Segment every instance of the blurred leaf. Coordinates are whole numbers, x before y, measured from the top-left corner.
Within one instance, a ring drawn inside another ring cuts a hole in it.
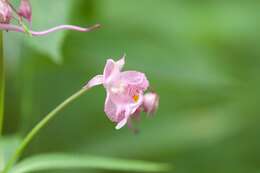
[[[32,1],[33,13],[33,17],[32,28],[35,30],[44,30],[48,28],[56,26],[56,25],[65,24],[69,22],[70,10],[72,6],[73,2],[72,0],[61,0],[49,1],[43,0],[45,1]],[[50,34],[46,36],[40,37],[33,37],[25,36],[28,44],[32,47],[41,52],[42,53],[46,54],[53,60],[58,63],[62,62],[61,52],[61,48],[63,41],[64,38],[66,34],[66,31],[61,31],[63,32],[58,32]]]
[[[20,141],[19,137],[15,136],[11,136],[13,137],[4,137],[0,138],[0,170],[1,170],[6,162],[14,151],[16,147],[17,147]]]
[[[95,169],[114,170],[127,171],[150,172],[156,172],[167,171],[169,168],[169,166],[165,164],[160,164],[149,162],[144,161],[126,160],[122,159],[110,158],[91,156],[80,156],[76,155],[58,154],[46,154],[42,155],[36,156],[26,159],[20,163],[19,163],[13,168],[12,173],[23,173],[40,171],[58,169],[56,170],[65,169]]]

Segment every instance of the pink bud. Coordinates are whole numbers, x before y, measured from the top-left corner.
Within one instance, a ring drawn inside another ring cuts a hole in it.
[[[159,97],[156,93],[152,92],[148,93],[145,94],[143,100],[144,98],[143,102],[144,112],[147,112],[148,114],[152,114],[158,109],[159,103]]]
[[[18,14],[22,17],[23,17],[29,21],[30,22],[31,22],[32,14],[32,10],[31,5],[29,1],[30,0],[21,0],[20,2],[20,6],[18,12]]]
[[[8,0],[0,0],[0,23],[5,24],[9,24],[12,17],[12,10],[10,6],[7,1]]]

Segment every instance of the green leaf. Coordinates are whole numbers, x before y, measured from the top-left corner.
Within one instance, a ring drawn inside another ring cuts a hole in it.
[[[99,169],[110,170],[127,171],[150,172],[160,172],[169,170],[169,166],[165,164],[159,164],[150,162],[133,160],[128,160],[112,158],[99,157],[95,156],[81,156],[77,155],[59,154],[45,154],[43,155],[33,156],[33,157],[26,159],[20,163],[19,163],[12,169],[11,173],[20,173],[35,172],[47,170],[58,170],[71,169],[69,170],[76,169]]]
[[[69,22],[69,17],[70,13],[69,12],[73,2],[72,0],[60,0],[54,1],[46,0],[44,1],[32,1],[33,11],[33,16],[32,29],[35,30],[44,30],[48,28],[53,27],[57,25],[64,24]],[[64,37],[65,37],[66,33],[66,31],[62,31],[62,32],[53,33],[46,36],[40,37],[26,37],[26,42],[32,47],[44,54],[46,54],[54,61],[58,63],[62,61],[61,55],[60,53]]]
[[[20,141],[19,137],[15,136],[10,136],[12,137],[4,137],[0,138],[0,170],[1,170],[6,162],[10,157],[14,150],[18,145]]]

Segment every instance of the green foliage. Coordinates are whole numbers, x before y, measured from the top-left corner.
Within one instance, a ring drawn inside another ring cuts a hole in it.
[[[36,30],[42,30],[61,24],[67,23],[69,22],[70,10],[73,4],[73,0],[66,0],[60,1],[62,0],[54,1],[48,1],[42,0],[44,1],[32,1],[33,11],[33,29]],[[26,42],[32,47],[44,54],[46,54],[53,60],[58,63],[62,62],[61,54],[60,53],[62,44],[66,34],[66,32],[59,32],[57,33],[51,34],[45,37],[31,38],[33,37],[27,37]]]
[[[44,170],[63,170],[90,169],[114,170],[121,171],[147,172],[163,172],[169,169],[168,165],[151,163],[152,162],[137,161],[120,159],[110,158],[106,158],[91,156],[83,156],[63,154],[46,154],[44,155],[34,156],[23,161],[14,167],[11,173],[19,173],[36,172]]]
[[[63,0],[43,0],[33,4],[35,13],[33,26],[43,28],[53,25],[49,20],[54,21],[57,25],[63,22],[76,23],[84,26],[95,23],[102,23],[102,28],[95,32],[85,34],[73,32],[60,33],[40,38],[27,38],[24,45],[15,40],[22,34],[14,33],[5,33],[5,46],[9,45],[7,55],[9,73],[7,87],[6,132],[16,132],[24,134],[56,105],[84,85],[86,81],[96,74],[102,73],[105,61],[109,57],[118,58],[126,52],[126,69],[133,69],[143,71],[147,74],[153,89],[160,93],[160,107],[156,115],[152,118],[143,118],[139,125],[140,133],[136,135],[126,128],[119,131],[114,131],[114,126],[105,116],[103,109],[105,94],[104,89],[100,87],[94,89],[63,112],[31,144],[24,157],[45,152],[68,152],[151,161],[173,163],[177,173],[188,172],[197,173],[220,172],[227,173],[234,172],[239,173],[259,171],[259,156],[257,152],[260,144],[259,135],[259,120],[260,82],[259,78],[260,68],[259,1],[213,1],[207,0],[199,2],[190,0],[182,1],[165,0],[161,1],[121,1],[117,0],[95,1],[77,0],[70,6]],[[48,8],[53,8],[52,3],[63,3],[56,14],[51,16],[46,10],[42,3],[49,4]],[[63,60],[63,65],[56,65],[50,60],[57,56],[58,49]],[[45,12],[43,16],[36,14],[42,10]],[[68,17],[59,15],[64,12]],[[53,39],[49,37],[59,37],[59,39]],[[76,170],[80,173],[85,171]]]
[[[0,170],[2,169],[4,165],[13,153],[15,149],[18,145],[20,141],[19,137],[15,136],[12,136],[8,137],[1,137],[0,140]]]
[[[32,29],[38,31],[45,30],[61,24],[69,24],[70,15],[70,11],[72,8],[75,1],[71,0],[60,0],[56,1],[32,1],[33,11],[33,16]],[[31,47],[35,49],[43,54],[45,54],[50,58],[56,63],[62,63],[61,48],[64,39],[66,35],[67,31],[59,32],[51,34],[47,36],[41,37],[19,37],[19,39],[23,41]],[[15,0],[14,2],[18,8],[19,1]],[[24,26],[27,31],[29,29],[25,26]]]

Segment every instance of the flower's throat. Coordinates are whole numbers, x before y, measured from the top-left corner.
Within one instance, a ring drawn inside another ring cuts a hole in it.
[[[118,95],[123,94],[128,95],[132,98],[135,103],[137,103],[139,100],[139,95],[135,90],[129,89],[128,90],[127,85],[122,82],[119,82],[118,84],[111,87],[110,90],[113,94],[120,94]]]
[[[126,86],[122,83],[117,84],[119,85],[114,86],[113,85],[110,89],[112,93],[117,94],[121,94],[125,92],[126,90]]]
[[[139,96],[138,95],[134,95],[133,98],[134,102],[138,102],[139,98]]]

